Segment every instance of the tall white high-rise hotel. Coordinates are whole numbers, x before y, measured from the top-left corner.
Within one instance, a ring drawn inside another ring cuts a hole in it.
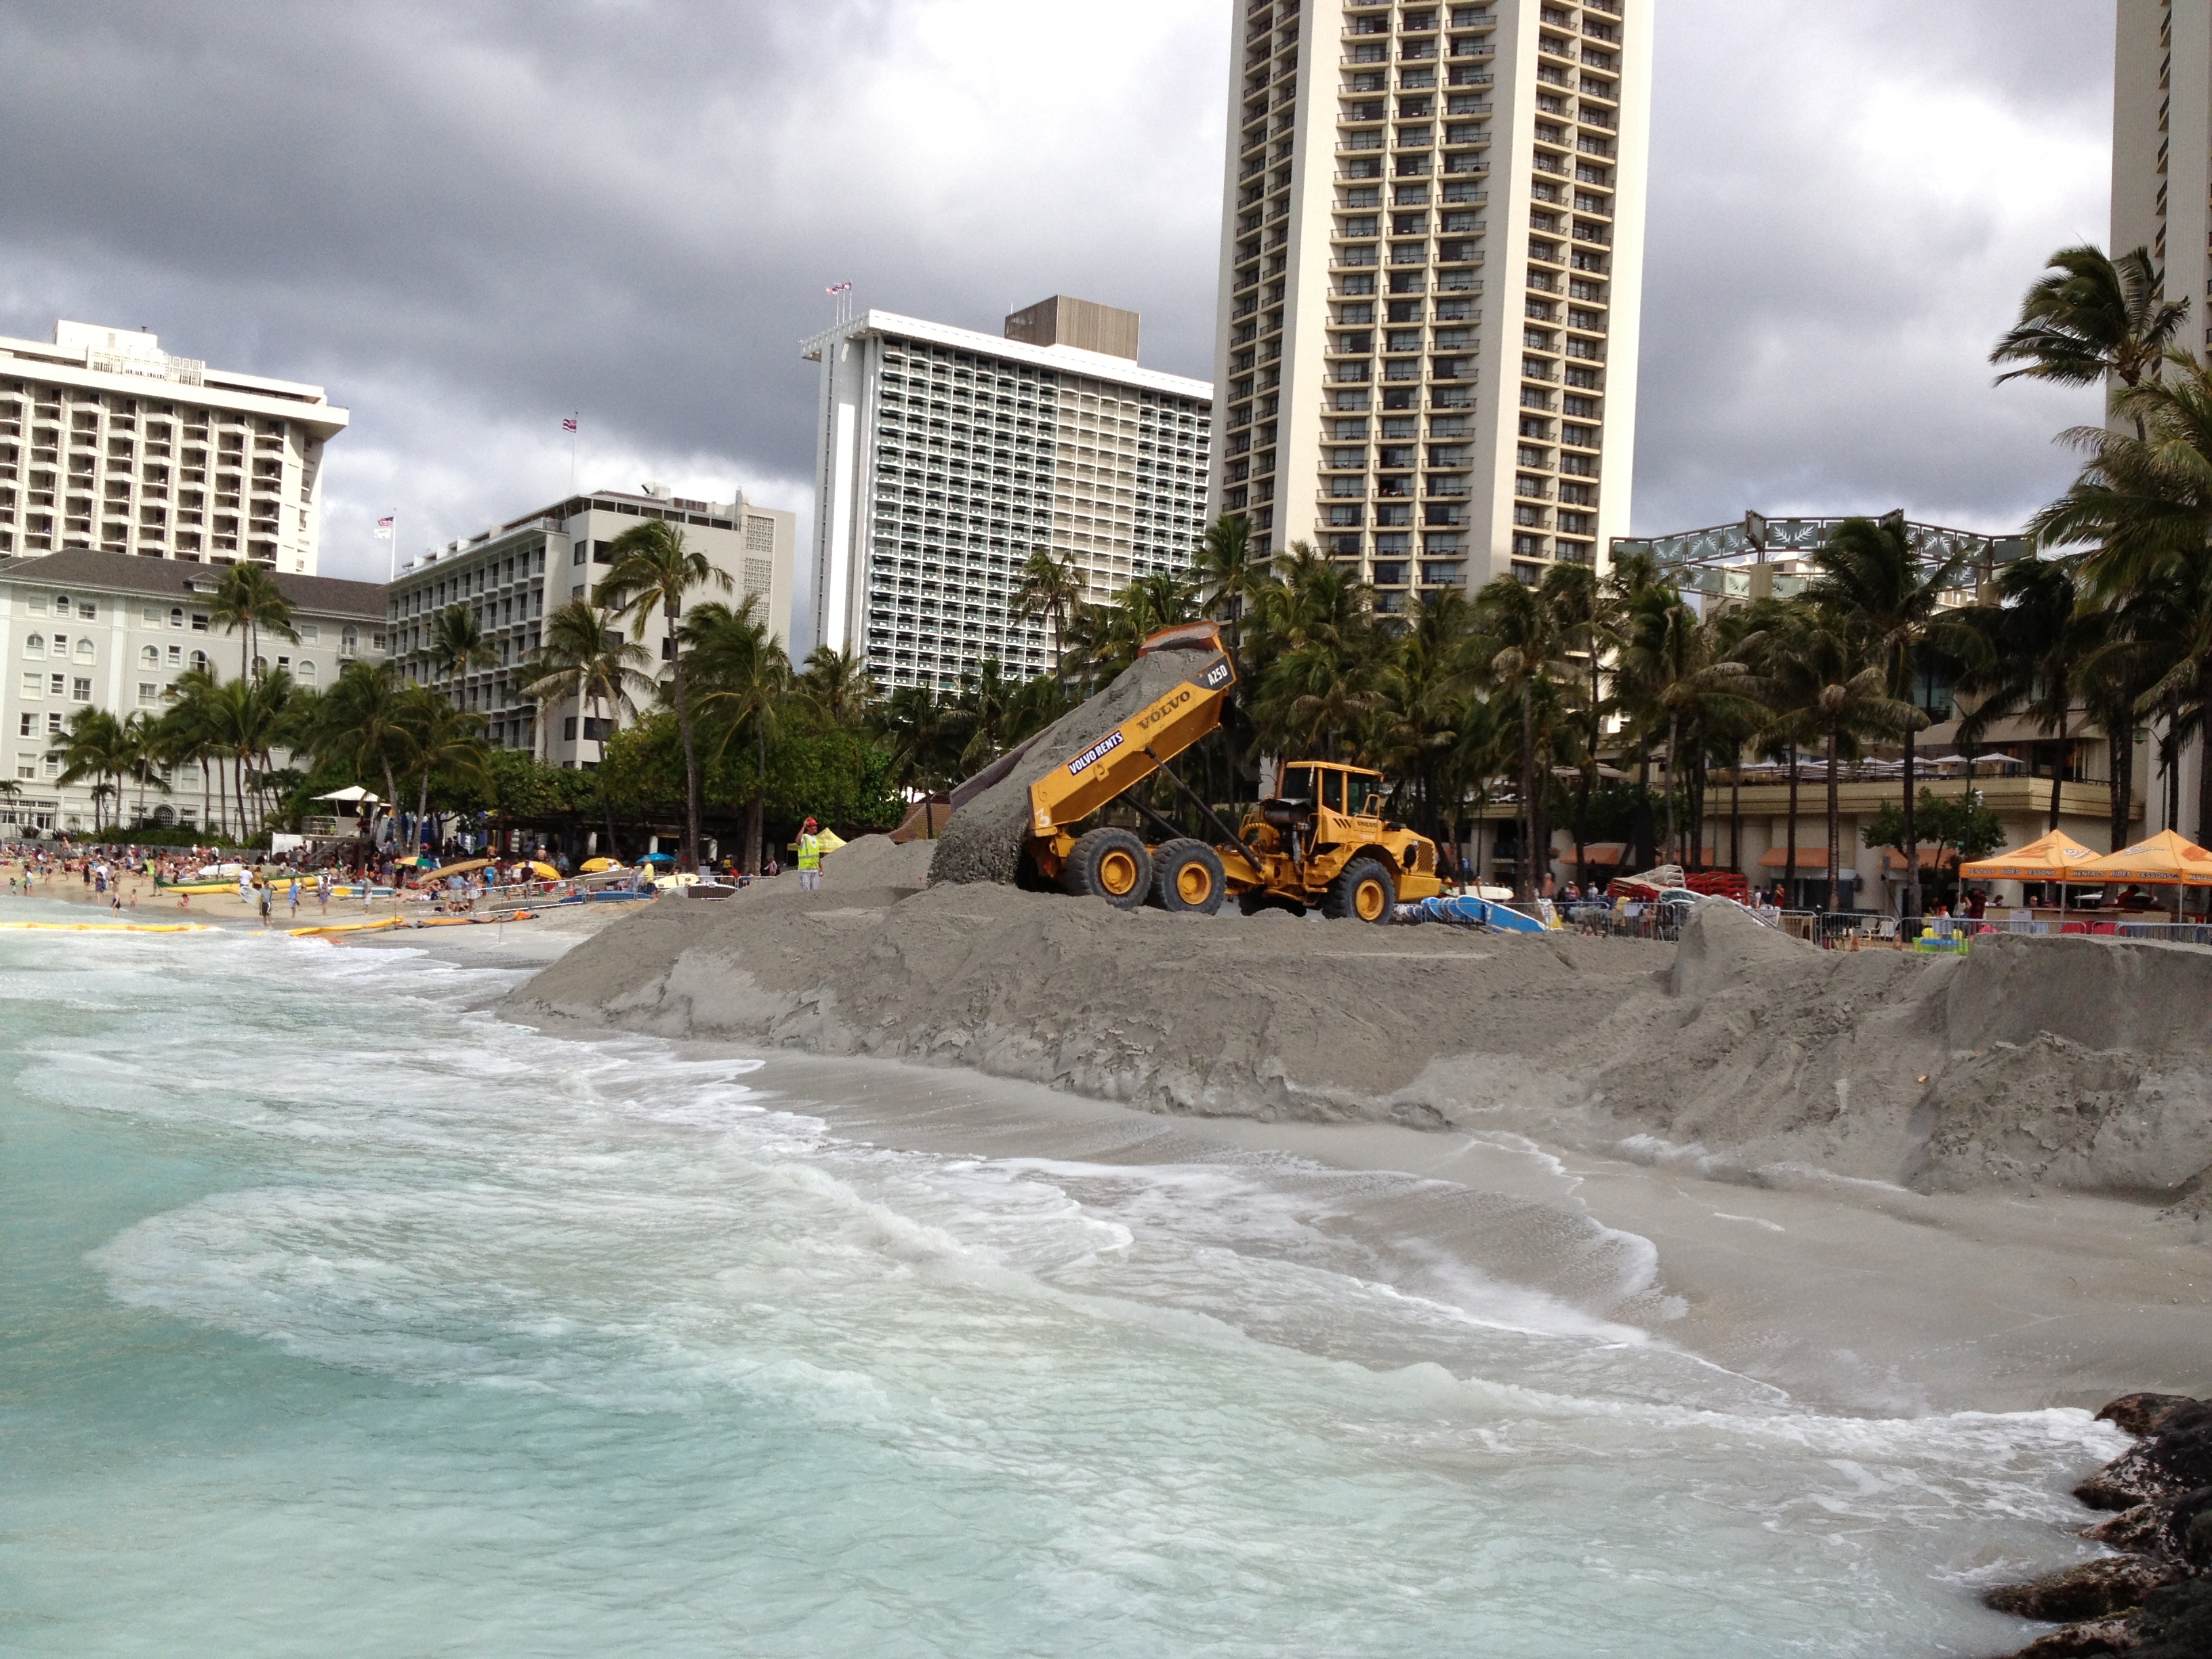
[[[1610,537],[1628,530],[1644,206],[1653,0],[1493,0],[1478,5],[1375,0],[1239,0],[1232,64],[1216,386],[1215,507],[1250,515],[1257,540],[1273,551],[1307,540],[1373,581],[1379,610],[1401,611],[1423,587],[1479,584],[1508,572],[1533,582],[1553,560],[1596,563]]]

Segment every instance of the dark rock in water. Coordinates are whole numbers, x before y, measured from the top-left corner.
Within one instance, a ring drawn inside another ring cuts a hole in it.
[[[2212,1568],[2212,1486],[2195,1489],[2179,1498],[2166,1514],[2156,1537],[2156,1548],[2186,1563],[2193,1571],[2202,1573]]]
[[[2166,1512],[2160,1504],[2147,1503],[2136,1505],[2101,1522],[2081,1529],[2080,1535],[2124,1552],[2148,1553],[2156,1549]]]
[[[2171,1412],[2145,1449],[2148,1459],[2167,1481],[2184,1489],[2212,1484],[2212,1404],[2192,1401]]]
[[[2001,1587],[1986,1593],[1983,1601],[1993,1610],[2048,1622],[2064,1623],[2098,1619],[2136,1607],[2151,1592],[2180,1577],[2180,1569],[2172,1564],[2144,1556],[2124,1555],[2098,1559],[2024,1584]]]
[[[2188,1396],[2143,1392],[2124,1395],[2108,1403],[2096,1415],[2097,1420],[2111,1422],[2122,1431],[2143,1438],[2160,1433],[2178,1408],[2200,1403]]]
[[[2136,1659],[2204,1659],[2212,1655],[2212,1578],[2198,1577],[2151,1594],[2133,1621],[2135,1645],[2124,1650]]]
[[[2130,1619],[2114,1618],[2074,1624],[2041,1637],[2017,1651],[2012,1659],[2089,1659],[2093,1656],[2131,1652],[2135,1645],[2135,1626]]]
[[[2095,1510],[2122,1511],[2175,1496],[2176,1484],[2164,1477],[2145,1457],[2140,1445],[2075,1486],[2072,1495],[2087,1507]]]

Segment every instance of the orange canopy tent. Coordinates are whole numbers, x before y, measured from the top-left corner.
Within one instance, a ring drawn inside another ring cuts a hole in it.
[[[2085,867],[2096,864],[2100,856],[2063,832],[2055,830],[2025,846],[1962,865],[1959,872],[1963,879],[2003,879],[2044,882],[2092,882],[2100,879],[2102,872],[2087,872]]]
[[[2085,868],[2096,878],[2108,878],[2147,884],[2212,887],[2212,852],[2193,843],[2168,829],[2132,846],[2095,860]]]

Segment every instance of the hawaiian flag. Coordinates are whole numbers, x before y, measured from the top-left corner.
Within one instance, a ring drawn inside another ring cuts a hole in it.
[[[375,534],[378,538],[389,539],[392,536],[395,520],[393,516],[386,516],[375,520]]]

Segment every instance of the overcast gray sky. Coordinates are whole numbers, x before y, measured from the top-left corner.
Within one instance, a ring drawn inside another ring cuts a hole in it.
[[[47,338],[57,315],[153,328],[171,349],[236,369],[325,383],[355,424],[329,451],[325,572],[380,577],[371,520],[397,512],[404,555],[559,498],[570,483],[563,416],[581,412],[580,484],[631,487],[648,477],[721,499],[734,487],[803,513],[810,493],[814,375],[795,343],[830,319],[827,283],[852,280],[859,302],[994,331],[1004,313],[1059,290],[1141,310],[1147,364],[1209,376],[1231,4],[1215,0],[516,0],[475,4],[200,3],[0,7],[0,333]],[[2094,397],[1990,386],[1985,351],[2050,250],[2106,234],[2112,36],[2111,0],[1660,1],[1635,521],[1646,532],[1769,512],[1888,508],[1969,527],[2011,528],[2068,476],[2051,434],[2094,412]]]

